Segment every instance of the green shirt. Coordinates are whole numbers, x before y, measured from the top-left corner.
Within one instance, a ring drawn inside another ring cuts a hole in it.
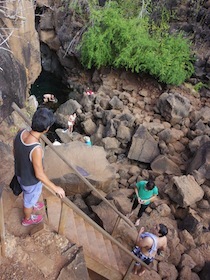
[[[151,198],[152,196],[157,195],[158,195],[158,190],[157,186],[153,186],[155,187],[151,190],[146,190],[145,188],[148,181],[140,181],[136,183],[136,187],[138,191],[138,196],[143,200],[147,200]],[[150,201],[149,201],[144,204],[146,205],[150,204]]]

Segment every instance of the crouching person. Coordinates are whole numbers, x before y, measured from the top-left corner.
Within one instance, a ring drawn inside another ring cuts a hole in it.
[[[166,226],[162,224],[157,224],[152,230],[152,232],[144,232],[144,227],[141,228],[138,234],[138,235],[135,248],[131,251],[146,264],[148,265],[153,262],[153,261],[157,252],[159,255],[162,251],[166,250],[167,246],[167,238],[166,236],[168,232],[168,230]],[[135,263],[134,270],[134,274],[141,276],[145,273],[145,268],[143,265],[142,267],[140,263]]]

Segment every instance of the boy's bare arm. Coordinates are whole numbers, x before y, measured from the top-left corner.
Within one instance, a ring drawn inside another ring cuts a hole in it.
[[[137,238],[136,243],[140,243],[138,242],[142,239],[141,234],[144,232],[145,228],[143,227],[141,227],[138,234]]]

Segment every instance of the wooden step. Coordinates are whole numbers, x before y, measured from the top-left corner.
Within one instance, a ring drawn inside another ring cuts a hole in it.
[[[96,238],[95,232],[94,228],[90,225],[86,223],[86,230],[88,238],[91,254],[92,257],[95,258],[101,259],[102,257],[102,253],[98,246],[97,247],[98,242]]]
[[[101,262],[105,265],[111,266],[109,265],[111,265],[109,257],[106,246],[104,239],[102,234],[96,230],[95,229],[95,233],[97,241],[98,250],[102,251],[101,252]]]
[[[65,236],[73,243],[77,243],[75,244],[79,245],[79,240],[77,232],[77,228],[75,220],[75,215],[76,215],[73,211],[72,209],[67,206],[64,207],[68,207],[68,219],[66,223],[65,230]]]
[[[121,274],[125,274],[128,268],[128,264],[124,262],[124,260],[123,256],[125,253],[123,255],[123,252],[117,245],[113,244],[112,246],[114,254],[115,254],[116,260],[118,264],[118,266],[120,270],[123,273]],[[120,251],[122,251],[122,255],[121,253]]]
[[[114,269],[110,266],[105,265],[100,261],[102,260],[93,260],[95,259],[88,257],[90,256],[85,255],[85,259],[87,267],[98,274],[106,278],[106,279],[113,280],[122,280],[123,278],[123,277],[122,273]]]
[[[83,219],[83,218],[76,214],[75,217],[75,221],[77,232],[78,240],[78,244],[83,247],[84,254],[90,254],[90,252],[91,252],[89,243],[86,229],[84,220]]]
[[[112,263],[113,268],[119,271],[120,270],[117,262],[116,257],[114,253],[111,241],[108,239],[104,239],[108,254],[111,265]]]
[[[83,247],[84,256],[88,268],[103,276],[110,280],[121,280],[126,272],[130,263],[131,257],[127,258],[125,253],[93,227],[80,216],[76,213],[70,208],[68,206],[64,205],[65,218],[62,223],[62,232],[71,242]],[[60,213],[61,207],[60,200],[55,197],[47,197],[47,205],[50,223],[58,230],[58,226],[60,219]]]

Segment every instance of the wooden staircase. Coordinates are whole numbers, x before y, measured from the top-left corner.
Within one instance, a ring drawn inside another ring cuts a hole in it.
[[[50,226],[53,226],[56,231],[66,236],[71,241],[83,247],[87,267],[99,274],[110,280],[121,279],[128,279],[134,263],[136,261],[140,262],[146,269],[151,270],[143,261],[139,259],[94,222],[70,201],[66,197],[61,200],[57,198],[55,193],[47,187],[45,186],[46,190],[51,194],[46,197],[47,205],[47,212]],[[102,200],[118,214],[118,218],[115,226],[117,226],[119,219],[124,219],[129,225],[131,222],[96,190],[94,186],[86,179],[84,175],[80,173],[75,166],[68,161],[63,155],[59,153],[46,136],[42,135],[42,139],[77,175],[91,190],[96,192]],[[25,121],[30,126],[30,122],[14,102],[12,107]],[[137,279],[136,276],[132,275],[132,280]]]
[[[59,226],[61,203],[60,199],[54,196],[50,196],[46,198],[47,206],[48,220],[50,225],[58,232],[58,227],[62,228],[61,233],[65,235],[70,241],[77,244],[77,246],[82,246],[84,254],[87,267],[88,268],[108,279],[113,280],[123,279],[123,276],[126,272],[132,260],[132,258],[126,255],[118,246],[114,244],[100,232],[95,228],[91,224],[69,207],[67,205],[63,205],[63,212],[65,212],[65,219]]]

